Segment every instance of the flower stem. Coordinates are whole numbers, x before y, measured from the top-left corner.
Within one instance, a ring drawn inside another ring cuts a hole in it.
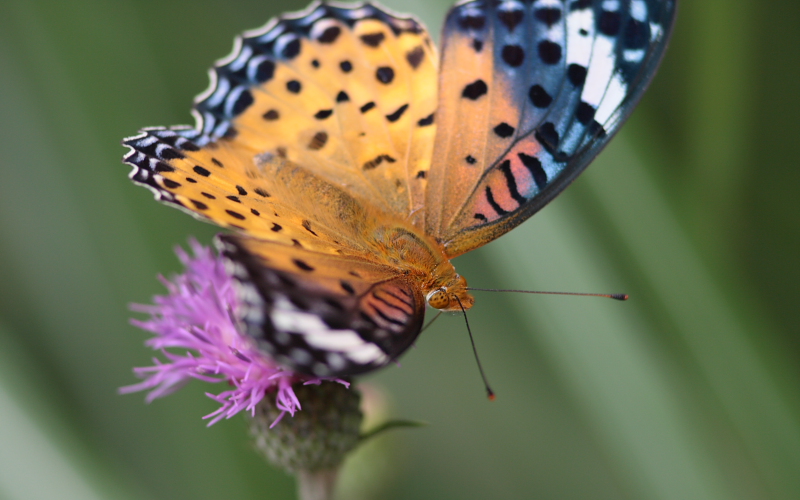
[[[296,475],[298,486],[298,500],[332,500],[333,496],[334,488],[338,472],[338,468],[328,469],[313,471],[299,470]]]

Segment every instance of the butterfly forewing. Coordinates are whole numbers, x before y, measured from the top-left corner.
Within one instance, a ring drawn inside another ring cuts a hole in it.
[[[424,299],[416,288],[394,269],[352,257],[330,256],[245,237],[226,235],[220,237],[223,253],[240,288],[241,318],[245,331],[255,339],[260,347],[281,363],[298,371],[318,376],[348,376],[373,370],[394,360],[411,345],[419,333],[424,315]]]
[[[674,15],[674,0],[538,0],[531,2],[478,0],[462,3],[451,10],[444,26],[438,112],[438,129],[426,201],[425,231],[442,241],[451,257],[481,246],[521,223],[553,198],[583,170],[616,131],[633,108],[653,74],[666,45]]]
[[[430,119],[436,108],[437,54],[428,34],[416,20],[392,15],[371,5],[345,6],[315,4],[301,14],[285,16],[241,37],[233,53],[213,69],[212,86],[195,106],[204,132],[213,140],[235,140],[237,146],[250,148],[255,153],[280,155],[347,189],[385,211],[405,217],[422,206],[424,182],[417,180],[418,171],[428,169],[435,127]]]
[[[131,175],[133,180],[152,189],[160,200],[186,210],[202,219],[267,240],[326,253],[338,253],[343,247],[355,252],[367,252],[363,245],[362,228],[368,208],[343,190],[305,169],[280,157],[267,155],[255,155],[250,149],[228,141],[207,144],[201,148],[193,140],[198,133],[191,129],[150,129],[124,142],[132,149],[124,160],[135,167]],[[323,197],[309,197],[308,193],[325,193]]]

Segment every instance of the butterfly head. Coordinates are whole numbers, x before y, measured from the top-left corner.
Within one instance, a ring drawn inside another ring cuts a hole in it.
[[[459,311],[471,308],[474,303],[474,299],[466,290],[466,281],[463,277],[456,275],[454,280],[446,286],[441,286],[430,291],[426,295],[426,300],[429,306],[444,311]]]

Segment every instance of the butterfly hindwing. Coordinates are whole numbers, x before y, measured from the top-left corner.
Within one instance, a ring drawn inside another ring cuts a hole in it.
[[[394,360],[411,345],[419,333],[424,316],[425,301],[418,290],[394,269],[351,257],[330,256],[245,237],[222,235],[220,239],[223,254],[230,264],[232,274],[240,286],[241,318],[245,331],[257,341],[258,345],[280,363],[298,371],[318,376],[349,376],[373,370]]]
[[[443,32],[443,50],[437,118],[439,129],[434,148],[433,165],[426,200],[425,230],[444,243],[448,256],[456,256],[491,241],[533,215],[572,181],[607,143],[638,101],[662,56],[671,29],[675,8],[675,0],[536,0],[532,2],[474,0],[457,5],[450,11]]]

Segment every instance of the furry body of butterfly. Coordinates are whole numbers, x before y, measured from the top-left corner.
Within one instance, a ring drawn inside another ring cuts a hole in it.
[[[444,25],[441,60],[422,24],[371,4],[347,5],[315,3],[300,13],[284,15],[238,39],[233,53],[211,69],[211,86],[195,102],[196,127],[152,128],[126,140],[132,180],[151,189],[158,199],[235,232],[219,236],[221,249],[240,288],[242,327],[281,364],[318,376],[346,376],[373,370],[400,356],[419,335],[426,305],[445,310],[469,309],[474,302],[449,259],[488,243],[519,224],[551,200],[587,166],[628,116],[656,69],[671,31],[675,0],[472,0],[453,6]]]

